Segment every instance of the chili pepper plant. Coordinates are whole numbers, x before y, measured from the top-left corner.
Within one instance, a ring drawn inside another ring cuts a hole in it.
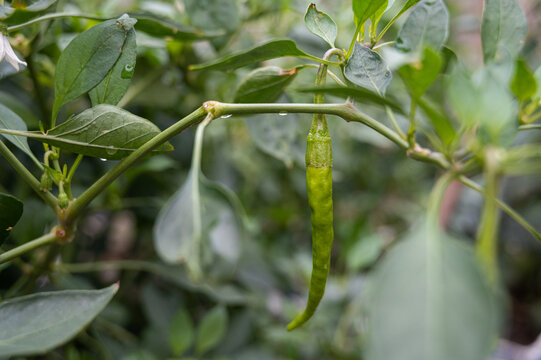
[[[538,176],[541,169],[538,137],[541,99],[541,70],[533,71],[534,59],[525,12],[516,0],[484,0],[479,26],[481,59],[473,63],[449,27],[458,11],[455,2],[440,0],[355,0],[348,2],[258,1],[122,1],[1,0],[0,83],[0,358],[93,359],[268,359],[473,360],[490,359],[502,338],[509,338],[514,316],[509,288],[513,274],[504,240],[539,247],[538,218],[514,209],[502,196],[507,181]],[[461,211],[468,211],[469,227],[452,226]],[[463,198],[476,200],[468,210],[457,210]],[[515,231],[503,239],[502,217]]]

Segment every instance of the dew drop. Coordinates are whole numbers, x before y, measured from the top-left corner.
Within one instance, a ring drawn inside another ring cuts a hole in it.
[[[135,66],[134,64],[130,65],[131,64],[127,64],[122,70],[121,74],[121,78],[125,79],[129,79],[132,78],[134,72]]]
[[[115,149],[112,145],[110,146],[106,149],[107,154],[112,155],[114,155],[117,151],[116,147]]]
[[[224,118],[229,118],[233,115],[231,114],[226,114],[228,115],[224,115],[219,118],[226,119]]]
[[[100,158],[100,160],[105,162],[106,161],[108,160],[104,158]]]
[[[284,111],[282,111],[277,114],[280,116],[284,116],[288,115],[288,112]]]

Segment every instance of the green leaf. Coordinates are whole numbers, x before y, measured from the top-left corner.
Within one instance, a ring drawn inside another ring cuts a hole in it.
[[[19,220],[22,215],[23,211],[23,203],[18,199],[10,195],[6,194],[0,193],[0,246],[8,236],[11,230],[16,224]]]
[[[336,24],[332,19],[332,18],[325,13],[317,10],[315,3],[311,3],[308,7],[304,19],[305,24],[309,31],[326,41],[331,47],[334,47],[334,43],[336,39],[337,33],[337,28]]]
[[[497,64],[493,63],[489,66],[485,66],[473,77],[462,68],[456,67],[450,75],[447,82],[447,94],[453,110],[459,121],[468,128],[478,125],[478,135],[482,142],[500,145],[509,144],[517,130],[514,120],[514,115],[517,111],[515,103],[508,89],[508,84],[503,81],[500,76],[501,69],[499,69]]]
[[[283,162],[287,168],[291,168],[294,162],[295,148],[297,144],[297,135],[299,126],[296,114],[261,114],[248,117],[245,119],[245,123],[256,146],[265,153]]]
[[[378,26],[377,26],[382,17],[386,10],[387,10],[393,5],[394,1],[395,0],[390,0],[392,1],[385,1],[376,11],[370,18],[371,24],[371,28],[374,36],[376,34]]]
[[[232,32],[240,25],[240,12],[236,0],[184,0],[184,2],[190,21],[192,25],[201,29],[219,30],[222,29]]]
[[[57,2],[57,0],[39,0],[34,2],[28,6],[18,3],[16,9],[4,6],[4,11],[9,11],[9,17],[3,22],[7,25],[15,25],[20,24],[43,14]]]
[[[541,99],[541,66],[539,66],[536,70],[534,74],[534,76],[536,80],[537,86],[538,84],[536,92],[535,97]]]
[[[486,283],[475,256],[469,244],[449,238],[443,234],[427,234],[420,230],[409,239],[404,240],[389,251],[377,268],[366,291],[367,321],[366,358],[372,360],[387,360],[391,359],[412,360],[473,360],[488,359],[497,340],[498,330],[498,314],[495,297]]]
[[[196,351],[197,355],[202,355],[210,350],[217,345],[224,336],[227,330],[228,316],[226,309],[221,306],[217,306],[206,314],[201,321],[197,330]]]
[[[392,78],[392,74],[389,68],[380,55],[376,52],[364,46],[359,43],[355,43],[353,51],[344,69],[344,77],[356,85],[372,90],[379,94],[385,94],[386,89]]]
[[[241,103],[271,103],[277,101],[285,88],[291,83],[298,73],[299,68],[295,67],[290,70],[285,70],[274,66],[270,66],[257,69],[251,72],[242,80],[237,89],[234,98],[234,102]]]
[[[276,58],[289,56],[309,59],[320,63],[333,64],[332,62],[323,60],[314,56],[310,55],[299,49],[293,40],[285,39],[281,40],[273,40],[256,46],[252,48],[222,57],[213,61],[197,65],[191,65],[189,70],[234,70],[249,65],[255,64],[267,60]]]
[[[526,35],[527,31],[527,19],[519,3],[515,0],[485,0],[481,30],[482,44],[485,63],[489,62],[495,58],[500,48],[506,49],[512,57],[516,56],[519,52],[522,46],[522,42]]]
[[[223,31],[215,32],[208,32],[204,33],[191,27],[184,26],[152,14],[142,13],[129,13],[130,16],[137,19],[137,22],[134,26],[135,30],[144,32],[152,36],[161,38],[168,37],[182,41],[192,41],[208,39],[214,37],[224,34]]]
[[[130,84],[135,68],[136,58],[137,52],[135,31],[132,27],[127,33],[126,39],[122,47],[121,54],[112,68],[102,81],[88,93],[94,107],[99,104],[106,104],[117,105],[126,92]]]
[[[105,21],[80,34],[71,41],[61,55],[57,65],[55,79],[55,99],[53,107],[53,120],[61,106],[88,92],[103,80],[118,59],[127,36],[127,32],[131,29],[134,20],[126,15],[119,19]]]
[[[33,355],[44,354],[69,340],[89,324],[103,309],[109,302],[117,291],[119,285],[115,284],[102,290],[74,290],[51,292],[44,292],[4,301],[0,305],[0,319],[2,319],[2,327],[0,327],[0,356]]]
[[[221,192],[216,190],[215,184],[203,178],[202,173],[195,177],[193,167],[185,181],[179,189],[162,209],[157,217],[154,228],[154,245],[158,254],[163,261],[169,263],[187,263],[188,269],[193,276],[197,276],[200,253],[205,252],[210,259],[206,265],[212,265],[216,260],[215,254],[229,263],[235,263],[240,255],[240,237],[241,231],[234,204]],[[200,222],[202,233],[198,235],[196,224]],[[221,235],[219,229],[224,230]]]
[[[399,12],[390,20],[387,26],[390,24],[392,24],[401,16],[408,10],[419,2],[421,0],[408,0],[403,6]]]
[[[149,121],[124,110],[111,105],[102,104],[84,111],[71,117],[63,123],[50,130],[45,134],[34,132],[19,132],[0,130],[0,132],[21,135],[79,154],[113,160],[123,159],[155,136],[160,133],[160,129]],[[174,148],[168,143],[164,143],[151,153],[156,154],[169,151]]]
[[[194,326],[190,315],[186,309],[180,309],[174,317],[170,326],[169,341],[171,347],[175,356],[180,356],[187,350],[191,347],[194,341]]]
[[[395,46],[399,49],[406,52],[421,52],[427,45],[438,51],[445,43],[448,37],[449,31],[449,13],[443,0],[424,0],[410,13],[399,33]]]
[[[429,88],[439,75],[442,65],[442,60],[439,54],[429,47],[426,47],[422,55],[422,60],[412,64],[407,64],[399,68],[398,72],[404,82],[408,88],[414,99],[419,99]]]
[[[376,261],[383,251],[384,247],[383,241],[376,233],[362,238],[358,240],[350,247],[346,253],[346,263],[348,268],[352,271],[357,271],[372,266]]]
[[[295,89],[297,92],[322,93],[333,96],[344,98],[350,97],[361,103],[370,104],[376,104],[388,106],[397,111],[403,112],[402,108],[398,104],[397,102],[387,97],[379,95],[373,91],[364,88],[354,87],[332,86],[328,86],[324,87],[316,87]]]
[[[417,105],[421,108],[428,118],[434,129],[438,135],[443,141],[446,145],[450,145],[454,141],[456,137],[456,132],[451,122],[442,109],[438,109],[436,105],[430,103],[424,99],[421,98],[417,100]]]
[[[515,67],[514,75],[512,81],[510,85],[513,93],[520,102],[523,102],[533,97],[537,92],[538,88],[538,84],[536,79],[534,75],[531,71],[526,63],[523,59],[517,59]]]
[[[363,24],[383,6],[387,5],[388,0],[353,0],[352,5],[354,16],[355,22],[358,26]]]
[[[14,112],[4,105],[0,103],[0,129],[15,130],[22,131],[26,131],[27,129],[26,125],[22,119]],[[2,134],[5,138],[20,149],[25,153],[37,163],[40,163],[35,157],[28,145],[27,139],[21,136],[15,136],[6,134]]]

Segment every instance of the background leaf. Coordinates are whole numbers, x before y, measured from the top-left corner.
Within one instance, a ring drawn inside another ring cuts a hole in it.
[[[367,360],[386,360],[391,359],[414,360],[472,360],[487,359],[497,338],[498,322],[498,315],[495,298],[484,279],[474,254],[468,245],[446,237],[442,234],[434,234],[430,237],[422,231],[418,231],[410,238],[393,247],[378,266],[367,291],[367,325],[369,330],[366,352]]]
[[[526,35],[527,31],[527,19],[519,3],[515,0],[485,0],[481,31],[482,43],[484,58],[486,63],[494,59],[500,47],[502,47],[508,51],[512,57],[516,56],[522,47],[522,41]]]
[[[135,31],[133,28],[127,32],[126,39],[122,47],[121,53],[114,65],[104,79],[89,92],[93,107],[99,104],[106,104],[117,105],[126,92],[130,84],[135,68],[137,51]]]
[[[197,65],[191,65],[190,70],[232,70],[249,65],[255,64],[259,62],[280,57],[285,57],[289,56],[296,57],[305,58],[322,63],[330,64],[330,61],[325,61],[314,56],[310,55],[299,49],[294,41],[286,39],[282,40],[274,40],[261,44],[249,49],[225,56],[209,62]]]
[[[251,72],[242,80],[237,89],[234,98],[234,102],[241,103],[271,103],[276,101],[280,97],[284,90],[294,79],[298,72],[299,68],[293,68],[290,70],[285,70],[274,66],[270,66],[257,69]]]
[[[384,94],[392,78],[392,73],[380,55],[374,51],[358,43],[355,43],[353,52],[346,65],[344,71],[344,76],[350,81],[356,85],[372,90],[379,94]]]
[[[34,132],[20,132],[20,134],[57,147],[61,149],[88,156],[116,160],[124,158],[156,135],[160,133],[160,129],[149,121],[124,110],[111,105],[101,104],[71,117],[63,123],[48,131],[46,135]],[[153,154],[171,151],[173,147],[168,143],[164,143],[154,150]]]
[[[193,41],[206,39],[214,37],[218,35],[223,35],[223,32],[207,31],[204,33],[191,27],[178,24],[167,19],[146,13],[129,13],[130,16],[136,18],[137,22],[134,26],[135,30],[144,32],[152,36],[159,37],[170,37],[182,41]]]
[[[0,305],[0,319],[2,319],[2,326],[0,330],[0,356],[30,355],[43,354],[69,340],[85,327],[99,314],[112,298],[119,287],[115,284],[101,290],[73,290],[53,292],[45,292],[4,301]]]
[[[12,227],[14,227],[19,220],[22,215],[23,211],[23,203],[18,199],[10,195],[6,194],[0,193],[0,246],[9,235]]]
[[[383,6],[387,6],[387,0],[352,0],[352,6],[354,15],[355,23],[358,25],[363,24]]]
[[[446,43],[449,33],[449,13],[443,0],[422,0],[412,11],[406,20],[399,33],[395,46],[399,49],[406,52],[421,52],[426,45],[438,51]]]
[[[538,84],[536,79],[526,63],[523,59],[517,59],[515,66],[515,70],[514,75],[512,81],[510,85],[513,93],[519,101],[523,102],[529,99],[534,96],[537,92]]]
[[[182,355],[182,354],[192,346],[194,339],[194,328],[192,320],[189,313],[186,309],[180,309],[174,317],[171,324],[170,328],[169,341],[174,354],[178,356]]]
[[[217,345],[224,336],[227,329],[228,317],[226,309],[221,306],[217,306],[204,316],[201,321],[197,330],[196,351],[197,354],[201,355],[207,352]]]
[[[311,3],[308,7],[307,11],[305,15],[304,20],[305,24],[309,31],[326,41],[331,47],[334,47],[334,43],[336,39],[337,33],[337,27],[335,23],[330,16],[321,11],[317,10],[316,5],[317,4]]]
[[[129,29],[117,20],[109,20],[101,23],[80,34],[71,41],[61,55],[58,61],[55,77],[55,99],[53,107],[53,118],[55,118],[60,107],[64,104],[75,99],[89,91],[101,82],[113,66],[119,57]]]
[[[413,97],[417,99],[423,95],[437,78],[440,72],[442,65],[442,60],[439,54],[429,47],[426,47],[422,55],[422,59],[415,63],[405,65],[399,68],[398,73],[410,91]]]
[[[240,12],[236,0],[185,0],[184,2],[191,24],[196,27],[209,30],[218,30],[223,29],[231,32],[237,28],[240,24]]]
[[[16,130],[21,131],[26,131],[27,129],[25,122],[14,112],[4,105],[0,103],[0,129]],[[5,138],[24,152],[38,164],[40,162],[37,160],[29,147],[28,143],[26,138],[22,136],[15,136],[6,134],[2,134]]]

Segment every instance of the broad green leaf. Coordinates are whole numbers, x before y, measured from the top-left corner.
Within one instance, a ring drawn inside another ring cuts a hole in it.
[[[508,89],[508,85],[497,75],[500,70],[494,62],[491,66],[486,66],[477,73],[473,77],[464,70],[458,67],[450,74],[447,83],[447,94],[454,113],[462,124],[468,127],[478,126],[478,135],[483,143],[491,143],[501,146],[510,144],[517,130],[514,121],[514,115],[517,111],[516,106]]]
[[[387,5],[388,0],[352,0],[352,6],[354,15],[354,19],[357,26],[362,25],[382,7]]]
[[[106,104],[117,105],[126,92],[130,84],[135,69],[136,57],[136,42],[135,29],[128,30],[126,39],[122,47],[121,54],[112,68],[101,82],[88,93],[94,107],[99,104]]]
[[[406,2],[397,14],[393,16],[393,17],[386,26],[389,26],[389,24],[392,24],[401,16],[408,10],[419,2],[421,0],[407,0]]]
[[[523,40],[527,32],[527,20],[523,10],[517,0],[485,0],[481,30],[482,44],[485,63],[489,62],[495,58],[500,48],[506,49],[512,57],[516,56],[521,49]]]
[[[7,10],[9,13],[9,17],[3,22],[7,25],[15,25],[20,24],[43,14],[57,2],[57,0],[39,0],[32,3],[28,7],[20,3],[17,4],[16,8],[11,8],[3,5],[3,8],[12,10]]]
[[[334,43],[336,39],[337,33],[337,28],[336,24],[332,19],[332,18],[325,13],[316,9],[316,4],[312,3],[308,7],[307,11],[305,15],[304,20],[305,24],[309,31],[326,41],[331,47],[334,47]]]
[[[361,103],[370,104],[376,104],[388,106],[397,111],[403,112],[400,106],[390,98],[379,95],[373,91],[364,88],[354,87],[332,86],[328,86],[324,87],[317,87],[294,89],[299,92],[320,93],[343,98],[350,97]]]
[[[391,359],[412,360],[477,360],[489,358],[497,341],[498,331],[498,312],[495,297],[486,283],[474,253],[469,244],[452,239],[443,234],[429,234],[419,231],[392,248],[377,267],[366,292],[367,336],[365,346],[366,360],[387,360]]]
[[[234,70],[249,65],[256,64],[262,61],[276,58],[289,56],[303,58],[326,64],[332,64],[332,62],[326,61],[306,53],[298,48],[294,40],[284,39],[282,40],[273,40],[256,46],[252,48],[222,57],[213,61],[197,65],[191,65],[190,70]]]
[[[211,266],[217,257],[233,264],[240,257],[241,235],[240,222],[234,204],[221,192],[216,189],[215,184],[203,178],[202,174],[194,176],[193,167],[185,181],[159,213],[154,228],[154,245],[158,254],[162,260],[168,263],[186,263],[193,278],[199,275],[201,258],[204,254],[203,267]],[[200,229],[202,233],[198,233],[197,224],[201,224]]]
[[[376,261],[383,251],[384,247],[383,240],[376,234],[372,234],[372,235],[364,237],[358,240],[350,247],[346,253],[346,263],[348,268],[352,271],[357,271],[372,266]]]
[[[10,195],[6,194],[0,193],[0,246],[8,236],[12,228],[16,225],[22,215],[23,211],[23,203],[18,199]]]
[[[537,90],[535,95],[537,99],[538,98],[541,99],[541,66],[539,66],[536,70],[534,74],[535,79],[538,86],[537,85]]]
[[[201,29],[218,30],[223,29],[232,32],[240,25],[240,10],[238,7],[236,0],[184,0],[184,2],[190,21],[192,25]]]
[[[226,333],[228,321],[228,315],[226,309],[221,306],[216,306],[203,317],[197,329],[197,335],[195,348],[198,355],[202,355],[210,350],[220,342]]]
[[[45,134],[37,132],[23,132],[5,131],[0,129],[0,133],[18,134],[79,154],[113,160],[123,159],[155,136],[160,133],[160,129],[149,121],[124,110],[111,105],[101,104],[71,117],[63,123],[51,129]],[[163,153],[174,149],[169,143],[164,143],[154,150],[153,154]]]
[[[26,131],[27,129],[26,125],[22,119],[14,112],[4,105],[0,103],[0,129],[16,130],[21,131]],[[5,134],[3,134],[4,137],[24,152],[37,163],[40,163],[35,157],[30,149],[26,138],[20,136],[16,136]]]
[[[517,59],[513,78],[511,82],[511,89],[516,98],[521,102],[523,102],[533,97],[537,92],[538,88],[538,84],[536,79],[534,75],[529,68],[526,62],[522,59]]]
[[[419,5],[415,7],[406,20],[398,35],[395,46],[399,49],[406,52],[421,52],[427,45],[438,51],[445,43],[448,37],[449,31],[449,13],[443,0],[423,0]]]
[[[378,24],[386,10],[388,10],[394,4],[394,0],[389,0],[391,1],[386,1],[382,4],[381,5],[370,18],[372,31],[374,35],[376,34],[377,30]]]
[[[103,80],[118,59],[127,36],[127,32],[132,28],[135,20],[126,15],[118,19],[105,21],[80,34],[71,41],[61,55],[56,68],[55,81],[55,99],[53,107],[53,118],[55,118],[61,106],[88,92]]]
[[[293,166],[294,161],[295,147],[297,143],[298,122],[296,114],[261,114],[251,116],[246,118],[245,123],[256,146],[265,153],[283,162],[289,168]]]
[[[194,341],[194,326],[191,318],[189,312],[185,309],[180,309],[174,317],[171,324],[170,329],[169,338],[169,342],[174,354],[178,356],[182,355],[183,353],[191,347]]]
[[[442,109],[438,109],[437,105],[429,103],[426,99],[421,98],[417,100],[417,105],[421,108],[428,118],[434,129],[440,138],[446,145],[450,145],[454,141],[456,136],[456,132],[450,120]]]
[[[398,71],[400,76],[408,88],[414,99],[418,99],[426,92],[439,75],[442,65],[442,60],[439,54],[429,47],[426,47],[423,53],[423,57],[420,61],[402,66]]]
[[[152,36],[164,38],[165,37],[170,37],[182,41],[193,41],[207,39],[224,34],[223,31],[217,32],[206,32],[204,33],[199,30],[172,22],[172,21],[147,13],[129,13],[130,16],[137,19],[137,22],[134,26],[135,30],[144,32]]]
[[[119,285],[115,284],[101,290],[74,290],[51,292],[44,292],[0,302],[0,318],[2,322],[0,329],[0,356],[5,357],[21,355],[33,355],[44,354],[69,340],[89,324],[104,308],[109,302],[117,291]]]
[[[376,52],[364,46],[359,43],[355,43],[353,52],[346,65],[344,71],[344,76],[354,84],[365,88],[374,91],[379,94],[385,94],[386,89],[392,78],[392,73],[380,55]]]
[[[284,90],[293,80],[296,76],[299,69],[296,67],[289,70],[285,70],[274,66],[270,66],[257,69],[251,72],[242,80],[237,89],[234,98],[234,102],[241,103],[271,103],[276,101],[280,97]]]

